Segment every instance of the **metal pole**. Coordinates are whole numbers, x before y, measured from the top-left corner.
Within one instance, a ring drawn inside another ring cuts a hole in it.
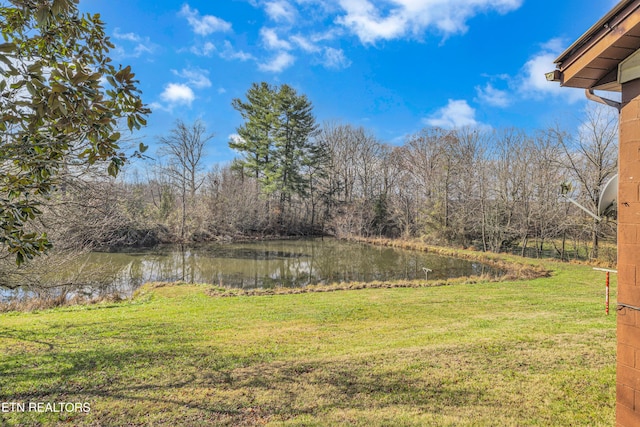
[[[593,218],[597,221],[601,221],[603,219],[596,215],[588,209],[573,199],[566,196],[567,195],[563,195],[561,196],[582,210]]]
[[[606,272],[606,282],[605,303],[605,309],[607,316],[609,313],[610,290],[610,273],[617,273],[617,270],[612,269],[598,268],[593,268],[593,270],[601,271]]]
[[[606,272],[606,293],[605,302],[606,308],[605,310],[607,315],[609,315],[609,304],[610,288],[609,283],[610,285],[610,272]]]

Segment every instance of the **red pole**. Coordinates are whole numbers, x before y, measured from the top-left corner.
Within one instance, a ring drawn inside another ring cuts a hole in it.
[[[610,274],[608,271],[606,274],[606,296],[605,300],[606,306],[606,313],[608,316],[609,312],[609,299],[610,289],[609,284]]]

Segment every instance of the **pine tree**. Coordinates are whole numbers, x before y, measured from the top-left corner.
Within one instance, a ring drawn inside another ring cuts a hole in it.
[[[297,95],[294,89],[287,85],[283,85],[277,95],[279,100],[280,114],[280,124],[276,133],[275,148],[275,158],[277,162],[274,169],[277,178],[273,182],[280,193],[282,204],[294,194],[305,196],[308,188],[308,178],[304,173],[304,167],[311,159],[314,145],[311,138],[314,134],[317,128],[312,111],[313,107],[305,95]]]
[[[247,93],[247,100],[233,99],[232,106],[241,113],[246,122],[236,130],[240,138],[230,142],[229,146],[242,154],[242,158],[235,163],[260,183],[262,194],[271,194],[278,193],[280,197],[281,207],[295,195],[305,196],[308,186],[308,178],[303,171],[314,156],[314,146],[312,138],[317,128],[312,105],[305,95],[298,95],[294,89],[287,85],[276,87],[263,82],[259,84],[254,83]]]
[[[254,176],[257,182],[264,182],[271,168],[271,156],[273,137],[277,121],[277,109],[274,100],[275,89],[263,81],[260,85],[255,82],[247,92],[247,100],[233,99],[232,104],[233,108],[239,111],[246,123],[237,128],[238,138],[229,142],[229,146],[242,154],[243,158],[236,162],[236,167],[241,169],[249,176]]]

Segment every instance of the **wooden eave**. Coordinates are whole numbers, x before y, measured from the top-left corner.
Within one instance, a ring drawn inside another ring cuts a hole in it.
[[[559,80],[562,86],[613,91],[621,91],[621,86],[617,80],[619,64],[640,48],[640,0],[623,0],[574,43],[554,61],[559,72]]]

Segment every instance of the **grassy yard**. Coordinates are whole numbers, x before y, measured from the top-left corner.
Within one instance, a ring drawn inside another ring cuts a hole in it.
[[[615,307],[607,317],[604,312],[604,274],[585,266],[544,262],[554,272],[551,277],[522,281],[492,282],[421,288],[369,289],[289,295],[242,296],[225,298],[208,296],[206,285],[167,286],[149,290],[128,302],[61,308],[29,313],[0,313],[0,402],[87,402],[91,412],[0,412],[0,425],[182,426],[215,425],[244,426],[264,425],[277,426],[448,426],[607,426],[615,423]],[[615,299],[615,275],[612,279],[612,303]]]

